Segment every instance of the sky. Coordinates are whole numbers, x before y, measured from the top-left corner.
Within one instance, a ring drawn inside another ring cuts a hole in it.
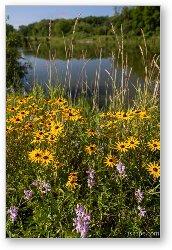
[[[37,22],[43,19],[50,19],[66,18],[64,19],[71,18],[76,18],[81,13],[81,17],[90,16],[112,16],[114,13],[114,7],[110,6],[16,6],[9,5],[7,6],[6,7],[6,16],[9,16],[9,20],[6,22],[14,26],[14,28],[17,28],[21,25],[27,25],[31,23]]]

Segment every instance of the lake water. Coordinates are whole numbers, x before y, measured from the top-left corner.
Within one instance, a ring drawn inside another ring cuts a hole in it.
[[[21,50],[22,58],[31,65],[31,67],[22,82],[23,82],[27,90],[36,81],[45,85],[49,82],[54,85],[59,85],[64,86],[67,90],[71,89],[72,98],[76,96],[82,91],[86,89],[88,96],[91,96],[95,89],[95,85],[98,86],[101,103],[103,101],[107,92],[110,97],[112,90],[112,79],[116,78],[116,84],[119,88],[121,81],[122,72],[120,64],[117,59],[117,54],[112,58],[111,49],[108,50],[108,46],[102,47],[101,60],[97,47],[95,50],[95,45],[81,45],[77,45],[79,50],[74,50],[73,56],[70,60],[66,60],[65,55],[65,51],[63,47],[52,49],[54,57],[51,61],[49,58],[49,51],[48,47],[42,47],[36,57],[36,52],[27,48]],[[134,87],[138,81],[143,85],[144,77],[144,68],[142,62],[142,57],[138,47],[136,48],[128,48],[127,55],[127,62],[128,66],[123,72],[124,81],[128,81],[128,85],[130,90],[130,98],[134,98],[135,91]],[[130,77],[129,74],[131,67],[132,69]],[[89,54],[85,53],[89,50]]]

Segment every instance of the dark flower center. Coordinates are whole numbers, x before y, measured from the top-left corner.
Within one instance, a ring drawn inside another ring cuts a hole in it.
[[[44,158],[45,160],[49,158],[48,156],[43,156],[43,160]]]
[[[153,171],[158,172],[158,170],[155,166],[153,169]]]
[[[41,156],[38,152],[37,154],[36,152],[35,157],[40,157]]]

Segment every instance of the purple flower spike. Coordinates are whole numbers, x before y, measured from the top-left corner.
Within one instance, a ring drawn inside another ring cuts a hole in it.
[[[123,177],[127,176],[125,174],[125,167],[123,163],[120,162],[116,164],[116,167],[119,173],[119,174],[123,175]]]
[[[139,204],[138,209],[140,212],[138,215],[140,217],[145,217],[146,216],[146,212],[145,208],[141,208]]]
[[[12,221],[13,224],[14,222],[17,218],[18,214],[17,208],[14,206],[12,206],[12,208],[11,206],[9,210],[8,208],[8,215],[9,213]]]
[[[77,209],[76,207],[75,212],[77,217],[74,219],[72,220],[74,221],[73,225],[75,228],[78,234],[79,233],[80,233],[82,238],[85,238],[88,231],[89,224],[91,219],[91,216],[85,211],[83,206],[81,205],[80,207],[77,203]]]
[[[86,172],[88,175],[87,184],[88,182],[88,187],[92,188],[95,184],[94,175],[94,169],[90,169],[87,171]]]
[[[30,190],[24,190],[25,198],[25,200],[31,200],[33,195],[33,192]]]
[[[32,184],[33,185],[37,187],[38,187],[41,192],[41,193],[46,194],[46,193],[51,191],[51,186],[48,182],[47,184],[43,179],[43,181],[39,182],[41,181],[33,181]]]
[[[137,199],[138,203],[141,203],[144,197],[143,191],[142,193],[140,189],[138,189],[135,193],[135,195]]]

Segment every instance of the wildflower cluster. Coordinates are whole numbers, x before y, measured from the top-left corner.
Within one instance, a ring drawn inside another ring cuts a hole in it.
[[[42,194],[46,194],[46,193],[51,191],[51,186],[48,182],[47,184],[44,180],[42,181],[38,181],[36,180],[32,182],[32,185],[36,186],[40,191]]]
[[[91,216],[87,213],[82,205],[78,205],[78,203],[76,209],[75,207],[75,212],[77,217],[74,219],[72,220],[74,221],[73,225],[75,228],[78,234],[79,233],[80,233],[82,238],[85,238],[88,231],[89,225],[91,220]]]
[[[95,184],[94,171],[95,170],[90,168],[88,171],[85,172],[88,174],[87,184],[88,182],[88,187],[92,188]]]
[[[144,196],[143,192],[139,191],[141,190],[139,189],[135,192],[136,200],[137,198],[138,207],[137,207],[139,211],[139,212],[138,216],[141,217],[145,217],[146,213],[146,209],[141,207],[140,205],[143,200]]]
[[[157,110],[143,108],[123,110],[119,109],[103,112],[88,109],[79,102],[69,105],[69,101],[62,96],[53,99],[37,98],[33,96],[24,97],[12,96],[7,99],[7,155],[7,234],[11,237],[52,237],[56,238],[71,237],[78,237],[77,232],[82,238],[89,237],[124,237],[128,234],[124,230],[129,227],[134,231],[136,227],[145,227],[143,217],[148,217],[146,226],[150,231],[159,228],[159,210],[158,195],[160,171],[159,161],[160,163],[159,119]],[[134,191],[137,207],[137,215],[133,204]],[[144,194],[137,186],[144,186]],[[156,198],[152,193],[156,187]],[[89,210],[90,214],[86,211],[85,207]],[[88,237],[88,228],[90,233]]]

